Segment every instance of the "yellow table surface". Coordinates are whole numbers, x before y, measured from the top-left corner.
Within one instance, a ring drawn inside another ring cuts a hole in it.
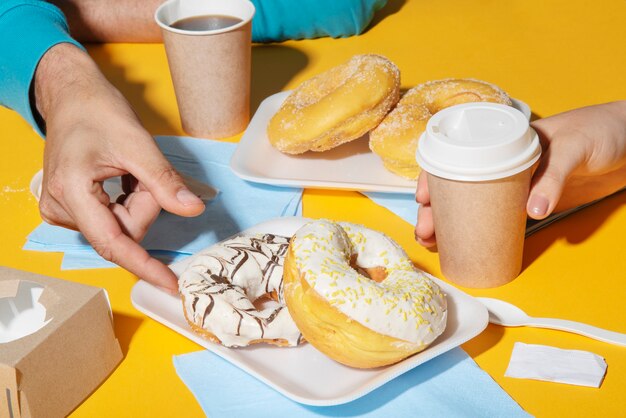
[[[252,109],[256,108],[262,99],[281,90],[293,88],[306,79],[359,53],[380,53],[392,59],[402,71],[402,87],[409,87],[424,81],[449,77],[472,77],[493,82],[530,105],[538,118],[581,106],[626,98],[626,4],[623,0],[587,1],[511,0],[507,1],[403,0],[390,2],[365,34],[347,39],[322,39],[253,46]],[[111,297],[116,331],[126,357],[118,368],[72,415],[76,417],[202,417],[202,411],[173,369],[172,356],[199,350],[199,346],[138,312],[131,305],[129,293],[137,278],[121,269],[60,271],[61,254],[22,251],[26,236],[41,222],[36,202],[27,189],[32,175],[42,167],[43,142],[17,114],[0,108],[0,264],[105,288]],[[517,304],[532,315],[567,318],[626,333],[626,192],[572,215],[527,239],[523,271],[514,282],[493,290],[466,290],[470,295],[499,297]],[[626,392],[626,347],[620,347],[557,331],[522,328],[515,329],[490,325],[482,334],[462,346],[526,411],[538,416],[626,416],[623,397]],[[87,49],[110,80],[127,96],[151,134],[182,134],[163,45],[92,45]],[[515,341],[591,351],[607,359],[607,376],[599,389],[503,377]],[[384,231],[401,243],[418,266],[441,278],[437,254],[415,244],[412,226],[354,191],[305,190],[304,216],[354,221]]]

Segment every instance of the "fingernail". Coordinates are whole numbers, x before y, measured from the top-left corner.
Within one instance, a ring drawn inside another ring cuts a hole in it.
[[[177,192],[177,198],[179,202],[180,202],[184,205],[199,205],[203,204],[202,200],[197,196],[187,189],[182,189]]]
[[[542,216],[546,215],[549,206],[549,202],[544,196],[538,195],[534,195],[530,198],[528,207],[529,207],[531,213],[537,216]]]

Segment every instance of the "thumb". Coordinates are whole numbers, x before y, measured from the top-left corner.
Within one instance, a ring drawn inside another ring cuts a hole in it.
[[[543,219],[552,213],[562,195],[567,180],[570,176],[584,160],[584,148],[575,142],[567,140],[563,138],[553,138],[549,143],[549,147],[544,151],[539,165],[535,173],[534,173],[527,204],[527,212],[530,217],[536,219]]]
[[[160,152],[156,146],[149,151],[144,150],[144,155],[139,160],[135,160],[132,168],[131,173],[147,191],[149,191],[162,208],[169,212],[182,216],[190,217],[199,215],[203,212],[205,207],[203,201],[187,188],[182,177],[171,165]]]

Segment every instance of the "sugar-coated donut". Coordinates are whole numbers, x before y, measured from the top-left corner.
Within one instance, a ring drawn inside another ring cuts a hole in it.
[[[417,270],[401,247],[384,234],[355,224],[321,220],[309,223],[298,230],[292,238],[284,267],[284,291],[288,309],[304,337],[319,350],[340,363],[359,368],[371,368],[395,363],[424,349],[444,331],[447,318],[447,301],[439,287],[422,272]]]
[[[289,243],[289,238],[267,234],[265,235],[240,236],[215,245],[200,253],[183,273],[179,280],[179,290],[182,297],[185,316],[193,331],[212,341],[221,343],[227,347],[244,346],[254,343],[264,342],[281,346],[296,346],[302,341],[301,335],[285,306],[282,292],[284,259]],[[264,296],[270,297],[277,302],[268,302],[266,307],[259,310],[252,303]]]
[[[507,94],[498,87],[487,82],[470,79],[448,79],[428,82],[417,86],[406,92],[397,105],[387,116],[370,134],[370,149],[381,158],[385,167],[390,171],[401,176],[411,179],[417,178],[420,170],[415,160],[415,155],[419,138],[424,131],[427,123],[431,116],[440,110],[458,104],[470,102],[491,102],[512,105],[511,101]]]
[[[355,56],[346,63],[333,68],[303,83],[293,91],[270,121],[266,132],[271,144],[280,151],[290,154],[299,154],[308,151],[325,151],[360,137],[375,127],[398,101],[399,93],[400,74],[398,68],[384,56],[370,54]]]

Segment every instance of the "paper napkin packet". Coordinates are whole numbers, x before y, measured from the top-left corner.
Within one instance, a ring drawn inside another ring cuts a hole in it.
[[[521,378],[599,388],[606,374],[607,366],[606,361],[599,355],[589,352],[578,350],[566,350],[553,347],[515,342],[509,365],[505,373],[507,377]]]

